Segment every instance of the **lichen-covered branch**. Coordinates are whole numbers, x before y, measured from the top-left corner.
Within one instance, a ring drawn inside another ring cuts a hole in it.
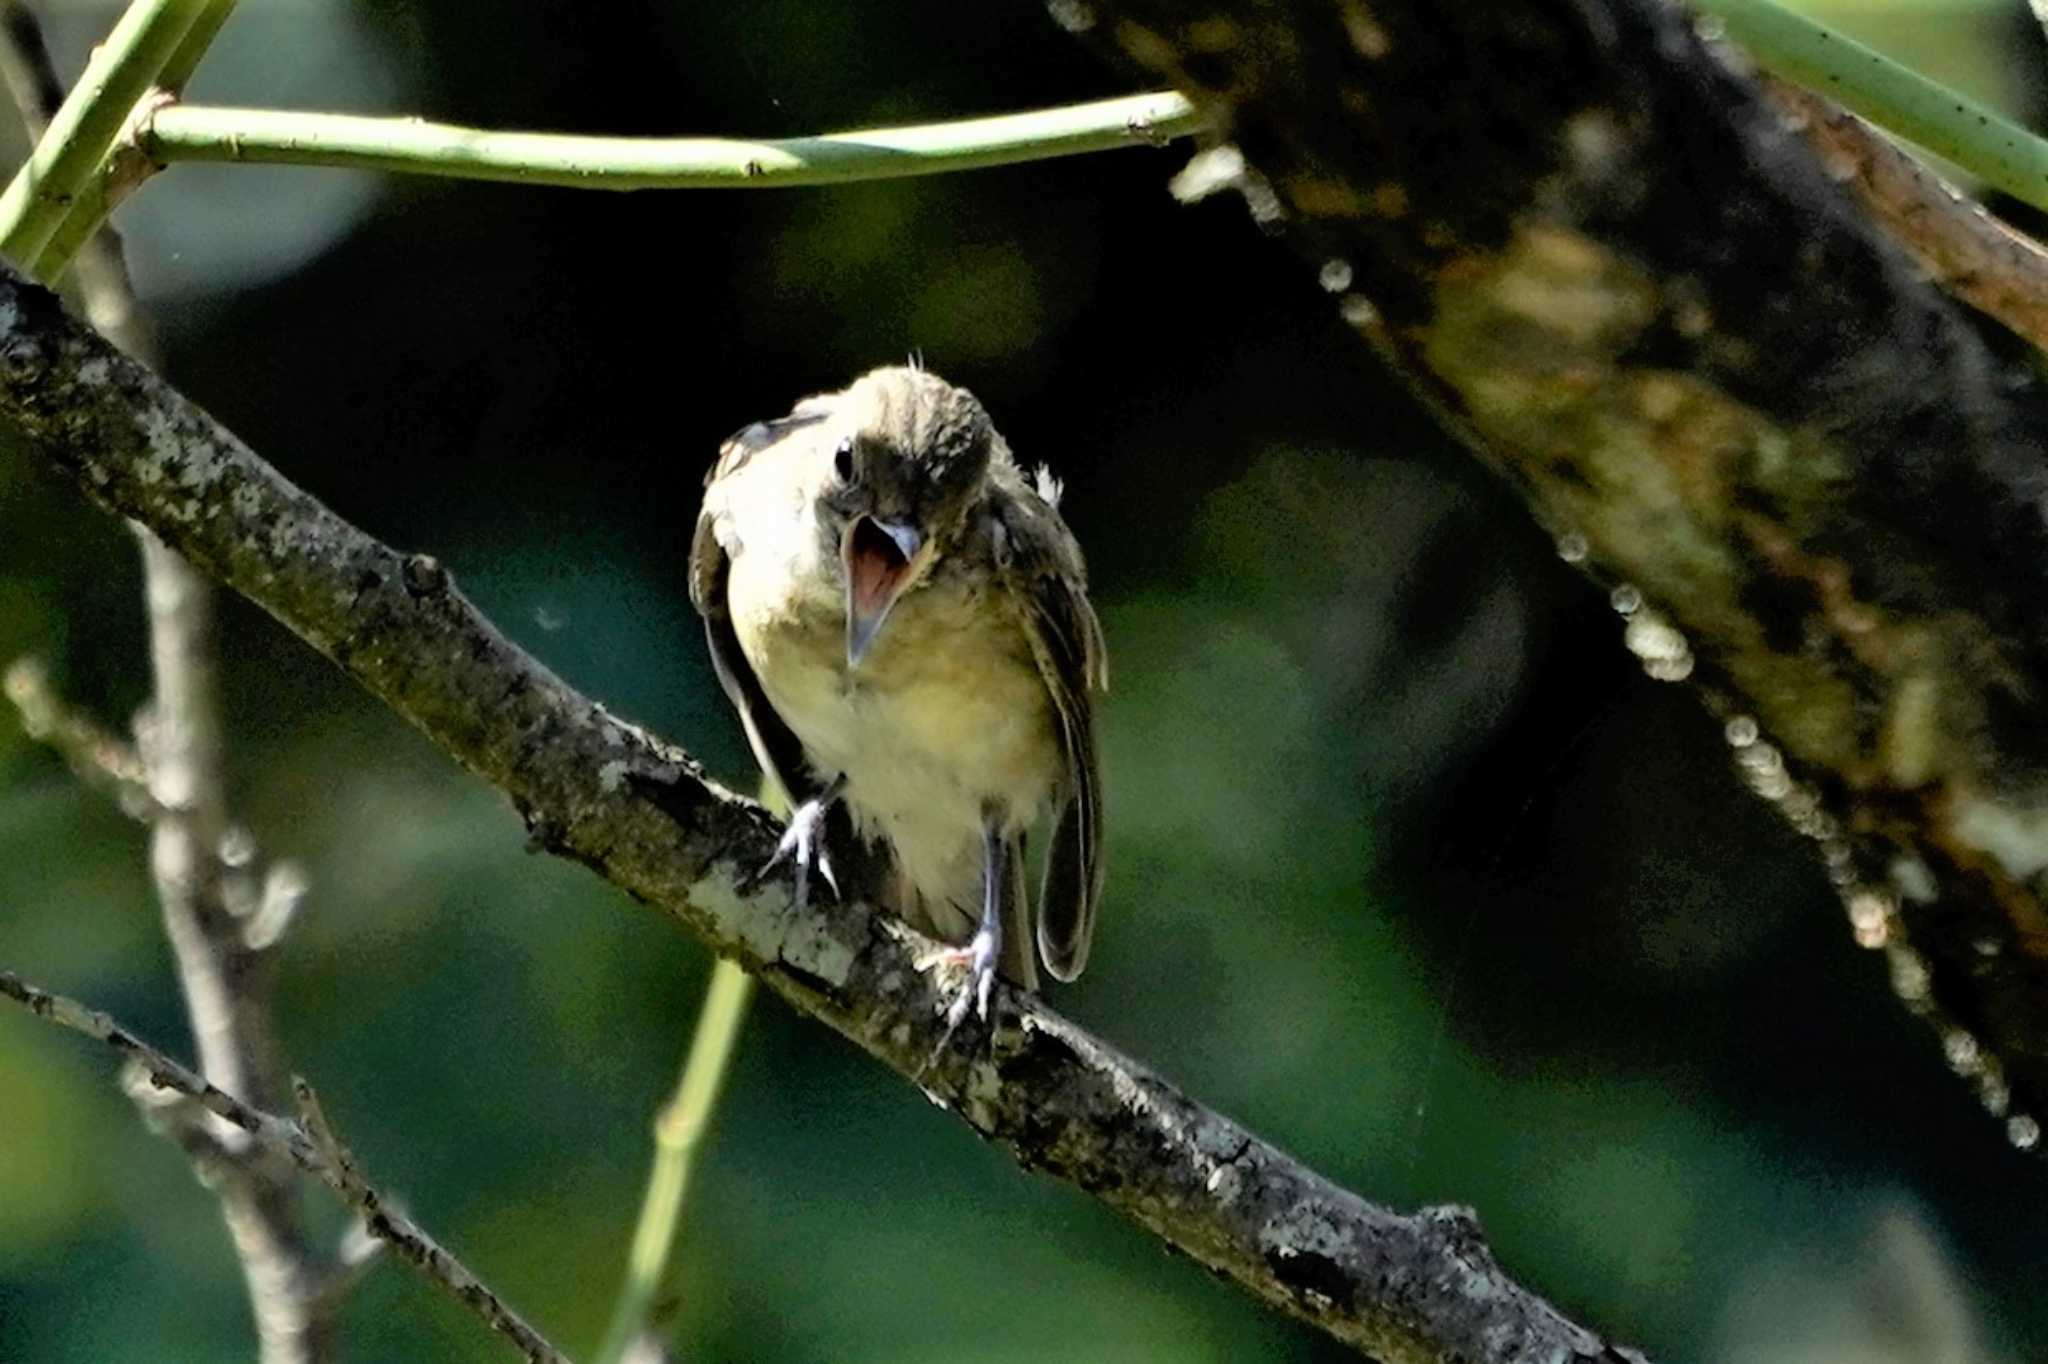
[[[590,702],[514,645],[473,607],[432,557],[402,554],[357,530],[282,477],[206,414],[70,318],[47,291],[0,271],[0,437],[71,480],[102,506],[145,523],[182,555],[250,597],[513,801],[537,844],[581,861],[638,897],[673,913],[792,1004],[846,1035],[1026,1164],[1078,1185],[1255,1295],[1386,1361],[1622,1360],[1627,1357],[1511,1280],[1487,1252],[1469,1212],[1447,1208],[1402,1216],[1345,1192],[1033,1000],[999,989],[998,1028],[949,1034],[944,1017],[953,982],[929,978],[916,963],[928,943],[862,907],[796,905],[784,880],[757,880],[779,832],[762,808],[714,785],[685,753]]]
[[[1567,556],[1601,571],[1629,619],[1625,637],[1654,677],[1695,679],[1725,710],[1741,770],[1822,846],[1862,943],[1888,951],[1898,994],[1941,1027],[1947,1055],[2021,1147],[2036,1145],[2048,1099],[2048,658],[2048,469],[2039,452],[2048,401],[2013,339],[1942,298],[1917,262],[1874,225],[1750,80],[1745,59],[1700,37],[1690,14],[1666,0],[1530,0],[1475,6],[1400,0],[1100,0],[1083,26],[1120,59],[1182,88],[1224,133],[1255,215],[1305,257],[1347,322],[1521,491]]]
[[[335,1136],[312,1089],[302,1078],[292,1081],[303,1122],[295,1124],[249,1104],[172,1059],[108,1015],[68,997],[29,984],[10,971],[0,970],[0,995],[19,1003],[37,1016],[108,1045],[137,1070],[133,1087],[144,1094],[181,1096],[280,1163],[298,1168],[330,1186],[362,1219],[369,1234],[393,1246],[403,1258],[514,1344],[534,1364],[567,1364],[567,1360],[429,1234],[399,1210],[365,1178]]]

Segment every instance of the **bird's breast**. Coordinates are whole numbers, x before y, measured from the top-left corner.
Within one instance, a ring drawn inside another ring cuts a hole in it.
[[[774,708],[801,741],[820,776],[845,775],[847,804],[867,833],[888,836],[912,881],[929,895],[950,896],[978,885],[982,811],[992,808],[1011,830],[1028,825],[1052,795],[1063,768],[1053,705],[1016,615],[981,590],[945,582],[912,589],[898,601],[859,669],[846,666],[843,598],[834,590],[808,590],[790,583],[772,592],[735,565],[730,588],[739,641]]]

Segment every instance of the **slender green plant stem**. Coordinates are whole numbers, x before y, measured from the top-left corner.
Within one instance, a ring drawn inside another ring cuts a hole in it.
[[[595,1358],[595,1364],[620,1364],[644,1330],[675,1241],[696,1153],[713,1114],[754,986],[754,978],[728,959],[719,959],[715,967],[676,1091],[654,1121],[655,1156],[630,1252],[627,1274],[604,1341]]]
[[[53,284],[76,258],[83,245],[106,220],[112,210],[105,174],[94,174],[81,187],[71,200],[48,241],[35,258],[30,273],[43,282]]]
[[[111,159],[103,162],[75,193],[54,232],[33,263],[33,273],[42,280],[53,281],[61,275],[89,239],[106,220],[116,202],[114,186],[110,184],[114,164]],[[154,90],[141,97],[149,100],[157,91],[176,95],[190,79],[220,29],[235,8],[237,0],[206,0],[206,7],[193,22],[158,75]],[[123,188],[132,189],[152,167],[137,151],[132,180]]]
[[[2037,208],[2048,209],[2048,142],[1993,110],[1771,0],[1691,0],[1697,10],[1713,18],[1763,66],[1786,79],[1827,96],[1891,132],[1952,161],[1992,185]]]
[[[96,174],[139,102],[153,86],[211,0],[135,0],[97,51],[21,170],[0,196],[0,253],[26,268],[35,268],[73,201]]]
[[[142,147],[159,164],[194,161],[320,165],[488,180],[614,190],[814,185],[1005,165],[1183,136],[1202,124],[1185,98],[1167,91],[1010,115],[902,128],[862,130],[788,139],[622,138],[524,132],[492,132],[405,119],[175,105],[156,110],[138,129]]]
[[[159,73],[157,85],[169,93],[180,94],[191,79],[221,28],[234,10],[237,0],[205,0],[206,8],[197,18]]]

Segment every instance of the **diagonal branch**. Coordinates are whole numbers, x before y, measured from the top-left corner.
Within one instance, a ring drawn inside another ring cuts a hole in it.
[[[795,905],[785,882],[750,875],[770,856],[778,832],[762,808],[714,785],[684,752],[594,705],[512,643],[473,607],[432,557],[401,554],[348,524],[285,479],[205,413],[65,314],[52,294],[0,272],[0,435],[111,510],[147,524],[185,557],[251,598],[513,801],[537,845],[579,860],[639,898],[666,909],[796,1007],[847,1036],[1027,1165],[1073,1183],[1264,1300],[1385,1361],[1624,1360],[1624,1355],[1509,1278],[1483,1244],[1470,1211],[1446,1207],[1403,1216],[1344,1191],[1032,999],[1000,990],[1000,1028],[947,1038],[948,981],[929,979],[914,963],[923,941],[866,908]]]
[[[301,1078],[292,1083],[303,1118],[298,1125],[247,1104],[155,1048],[114,1019],[71,998],[32,986],[11,972],[0,969],[0,992],[41,1018],[106,1044],[140,1068],[140,1089],[183,1096],[279,1162],[297,1167],[328,1185],[361,1217],[370,1234],[391,1245],[427,1278],[451,1294],[522,1351],[533,1364],[567,1364],[567,1360],[464,1266],[368,1181],[336,1137],[311,1087]]]
[[[1421,0],[1095,0],[1091,33],[1126,66],[1181,87],[1232,141],[1203,155],[1233,172],[1257,219],[1302,255],[1349,326],[1521,493],[1568,558],[1601,573],[1626,619],[1624,640],[1653,678],[1693,681],[1723,714],[1738,767],[1821,851],[1861,944],[1885,951],[1895,992],[1938,1030],[1944,1051],[2019,1149],[2039,1148],[2048,1100],[2048,689],[2048,485],[2039,450],[2048,394],[2013,338],[1952,304],[1814,156],[1728,47],[1703,40],[1689,12],[1670,0],[1532,0],[1452,6]]]

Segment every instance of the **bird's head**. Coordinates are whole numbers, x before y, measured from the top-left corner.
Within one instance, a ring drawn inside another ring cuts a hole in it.
[[[974,395],[916,367],[889,367],[869,372],[833,398],[819,436],[832,464],[819,503],[829,531],[836,536],[845,579],[848,666],[857,667],[872,646],[895,602],[923,580],[960,534],[975,496],[984,484],[996,437],[986,412]]]

